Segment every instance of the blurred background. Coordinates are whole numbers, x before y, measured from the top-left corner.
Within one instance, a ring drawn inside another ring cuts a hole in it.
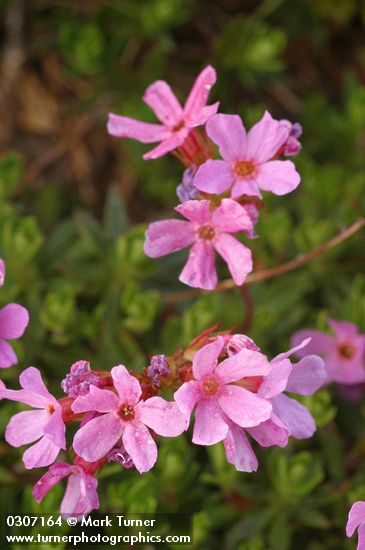
[[[0,0],[1,50],[0,109],[0,255],[7,264],[7,281],[0,293],[0,306],[14,300],[28,307],[32,319],[25,335],[15,346],[20,364],[0,373],[8,385],[15,388],[20,370],[31,364],[39,368],[57,396],[62,396],[59,384],[75,360],[88,358],[95,369],[109,369],[120,362],[140,371],[152,353],[172,353],[214,322],[248,333],[270,357],[288,347],[291,334],[304,326],[325,329],[327,317],[351,320],[365,330],[365,257],[363,233],[293,273],[250,286],[243,302],[238,289],[167,304],[163,293],[184,289],[177,278],[187,252],[154,261],[145,257],[142,249],[146,222],[172,216],[183,168],[173,156],[146,162],[141,159],[148,146],[110,137],[105,130],[108,110],[152,122],[155,118],[141,100],[145,87],[155,79],[166,79],[183,101],[199,71],[210,62],[219,74],[210,99],[221,101],[220,112],[239,113],[249,128],[268,109],[275,118],[287,118],[303,125],[302,152],[295,161],[303,179],[297,191],[286,197],[266,196],[257,230],[260,238],[249,243],[254,255],[256,270],[280,264],[323,243],[365,213],[365,4],[359,0],[87,0]],[[345,540],[344,525],[350,502],[365,498],[365,401],[346,402],[334,386],[304,400],[316,419],[320,430],[310,442],[292,442],[286,449],[259,450],[260,466],[258,474],[242,474],[226,463],[221,444],[207,449],[194,447],[184,438],[162,441],[158,466],[146,475],[113,467],[101,482],[101,511],[188,512],[194,515],[195,548],[237,550],[339,550],[355,548],[355,541]],[[23,470],[19,452],[0,443],[1,508],[26,512],[57,511],[63,488],[57,486],[39,507],[32,501],[31,486],[41,473]],[[5,427],[10,415],[22,408],[13,403],[2,404],[1,429]]]

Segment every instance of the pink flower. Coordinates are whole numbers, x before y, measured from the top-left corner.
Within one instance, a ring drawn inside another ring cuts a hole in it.
[[[147,230],[144,248],[146,255],[155,258],[192,246],[187,262],[180,275],[179,280],[192,287],[210,290],[214,289],[217,283],[217,275],[215,265],[215,250],[224,259],[234,280],[237,285],[242,285],[247,275],[252,269],[252,258],[250,250],[231,235],[240,231],[251,232],[253,227],[251,218],[244,207],[230,199],[223,199],[220,206],[215,209],[209,200],[196,200],[188,201],[174,208],[189,221],[171,219],[152,223]]]
[[[0,368],[7,368],[17,363],[17,357],[12,347],[6,340],[11,339],[11,340],[20,338],[23,334],[29,322],[29,315],[27,310],[23,306],[13,303],[11,303],[0,309]]]
[[[24,452],[23,459],[26,469],[47,466],[53,463],[61,449],[66,449],[65,426],[62,417],[62,408],[56,399],[50,394],[45,386],[38,369],[29,367],[20,374],[19,380],[22,390],[0,389],[0,397],[26,404],[35,408],[37,410],[21,412],[12,417],[6,429],[5,438],[10,445],[17,447],[38,441]]]
[[[331,335],[317,330],[305,329],[298,332],[293,336],[292,341],[293,345],[305,338],[310,337],[311,341],[305,349],[297,352],[298,357],[302,357],[309,353],[314,353],[323,356],[327,372],[327,383],[334,381],[343,384],[354,384],[365,381],[365,366],[364,362],[365,348],[365,334],[360,334],[356,325],[350,322],[344,321],[329,320],[328,323],[335,335]]]
[[[348,516],[348,520],[346,528],[346,534],[348,537],[352,537],[356,529],[358,529],[358,541],[357,550],[365,550],[365,501],[358,501],[353,504],[351,508]]]
[[[148,87],[143,97],[144,102],[150,107],[162,124],[144,123],[128,117],[116,115],[112,113],[109,114],[108,129],[109,134],[118,137],[128,137],[143,143],[162,142],[142,157],[146,160],[158,158],[182,145],[187,137],[191,129],[204,124],[218,110],[219,102],[207,106],[209,93],[216,80],[215,70],[211,66],[207,66],[197,78],[183,108],[165,81],[156,81]]]
[[[303,439],[311,437],[316,430],[315,422],[312,416],[306,407],[292,398],[284,394],[284,390],[293,393],[306,396],[311,395],[317,391],[323,384],[326,378],[326,373],[323,360],[316,355],[308,355],[295,364],[291,364],[288,357],[309,345],[309,339],[306,339],[290,350],[275,357],[271,362],[272,370],[258,391],[258,396],[265,392],[265,387],[274,387],[283,381],[283,376],[282,369],[287,361],[291,366],[285,387],[271,399],[274,414],[286,428],[288,431],[289,435],[297,439]]]
[[[289,129],[275,120],[266,111],[261,120],[247,133],[238,115],[230,115],[218,114],[209,119],[206,126],[207,133],[211,140],[219,146],[219,151],[223,160],[208,160],[198,170],[193,183],[200,190],[209,193],[221,194],[231,188],[231,196],[235,199],[244,195],[262,197],[260,190],[271,191],[278,195],[284,195],[294,190],[300,184],[300,177],[291,161],[274,160],[278,152],[287,141],[289,134]]]
[[[0,258],[0,287],[3,286],[5,278],[5,265],[4,261]]]
[[[51,489],[64,478],[68,477],[67,487],[61,505],[60,510],[62,515],[80,516],[89,514],[91,511],[99,508],[99,501],[97,491],[98,482],[96,478],[85,470],[79,465],[75,464],[71,465],[64,462],[59,462],[50,466],[49,470],[45,473],[35,485],[32,493],[38,504]]]
[[[153,429],[157,434],[167,437],[174,437],[179,435],[187,428],[185,419],[174,402],[168,402],[159,397],[153,397],[144,401],[140,400],[142,392],[139,381],[128,373],[127,369],[122,364],[112,369],[111,374],[117,394],[109,390],[103,390],[91,385],[89,392],[86,396],[79,396],[72,405],[74,413],[81,413],[91,411],[101,413],[100,416],[94,417],[78,430],[75,436],[73,445],[77,454],[89,462],[94,462],[107,455],[110,450],[121,440],[125,450],[131,458],[137,470],[142,473],[151,469],[157,460],[157,446],[148,429]]]
[[[200,349],[194,356],[192,370],[194,379],[184,383],[174,394],[177,404],[188,420],[195,408],[195,421],[192,440],[194,444],[205,445],[212,445],[224,440],[228,437],[231,428],[232,438],[236,432],[236,427],[250,428],[256,426],[270,418],[272,411],[272,405],[268,400],[255,394],[249,388],[253,381],[255,385],[257,377],[267,375],[270,369],[267,361],[262,361],[262,354],[252,350],[245,349],[218,364],[218,359],[224,347],[224,337],[218,336],[216,340]],[[240,385],[236,382],[244,380],[245,384]]]
[[[286,390],[304,395],[309,395],[318,389],[323,381],[325,374],[322,360],[315,356],[308,357],[294,366],[288,358],[293,349],[276,357],[269,363],[267,357],[261,353],[255,352],[253,348],[254,343],[249,339],[245,344],[243,335],[232,335],[232,339],[236,345],[244,345],[254,353],[256,353],[256,360],[259,364],[268,366],[268,371],[266,375],[253,377],[249,380],[245,379],[242,382],[256,392],[257,396],[269,400],[272,405],[272,413],[269,419],[256,426],[243,430],[237,426],[231,426],[224,443],[226,451],[227,461],[235,466],[237,470],[249,472],[257,470],[258,461],[247,437],[245,431],[262,447],[278,446],[285,447],[288,442],[288,437],[292,436],[299,439],[311,437],[316,429],[314,421],[308,410],[295,400],[286,396],[283,392]],[[308,342],[302,342],[303,347]]]

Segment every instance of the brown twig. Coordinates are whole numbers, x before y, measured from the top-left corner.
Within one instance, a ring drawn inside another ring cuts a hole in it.
[[[294,270],[309,262],[319,256],[334,248],[352,236],[365,226],[365,218],[359,218],[359,219],[334,237],[311,251],[305,254],[298,255],[295,259],[275,267],[258,271],[249,275],[245,281],[245,285],[262,281],[267,280]],[[169,293],[164,296],[164,301],[168,303],[174,303],[190,299],[207,293],[198,289],[191,289],[178,292]],[[214,291],[225,291],[237,287],[232,279],[228,279],[218,284]]]

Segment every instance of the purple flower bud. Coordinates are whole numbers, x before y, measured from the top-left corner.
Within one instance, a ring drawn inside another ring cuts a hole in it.
[[[123,445],[119,446],[115,446],[108,452],[107,457],[108,462],[116,462],[122,465],[124,468],[129,469],[135,467],[132,459],[125,449]]]
[[[183,203],[189,200],[196,199],[199,197],[200,191],[193,185],[193,181],[196,171],[195,165],[192,165],[184,171],[182,181],[178,186],[176,190],[177,195],[182,204]]]
[[[152,382],[156,387],[160,387],[160,383],[158,379],[159,376],[168,376],[171,372],[165,355],[155,355],[151,357],[150,365],[147,369],[147,373]]]
[[[247,336],[239,334],[234,335],[230,336],[226,344],[226,350],[229,357],[235,355],[243,349],[247,349],[260,352],[260,348],[256,345],[252,339]]]
[[[297,155],[300,151],[302,147],[298,139],[302,134],[302,126],[298,122],[292,123],[289,121],[285,119],[280,121],[281,125],[286,127],[289,131],[288,137],[284,145],[283,152],[284,156],[293,156]]]
[[[61,387],[68,396],[75,398],[81,395],[86,395],[89,391],[90,385],[100,386],[101,377],[95,374],[91,370],[89,361],[79,360],[71,366],[70,372],[61,383]]]

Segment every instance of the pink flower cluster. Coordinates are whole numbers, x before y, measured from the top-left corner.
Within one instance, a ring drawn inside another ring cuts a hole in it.
[[[151,151],[144,155],[144,159],[155,159],[169,152],[174,153],[183,163],[186,168],[181,182],[177,188],[177,194],[182,203],[174,209],[186,220],[173,219],[151,223],[146,233],[145,254],[152,258],[157,258],[185,248],[190,248],[189,257],[179,277],[180,281],[192,287],[213,291],[218,281],[215,263],[215,251],[223,258],[236,285],[241,286],[252,269],[252,255],[250,249],[232,235],[242,234],[249,238],[255,238],[254,228],[259,216],[259,205],[262,200],[262,191],[269,191],[279,195],[284,195],[294,190],[300,184],[300,177],[292,161],[280,157],[297,155],[301,148],[298,138],[301,134],[301,127],[286,120],[274,120],[268,112],[247,132],[239,115],[216,114],[220,103],[207,105],[209,93],[216,80],[215,70],[208,65],[198,77],[183,108],[166,82],[159,80],[148,87],[142,100],[154,111],[161,124],[144,123],[127,117],[109,114],[108,130],[111,135],[118,137],[128,137],[144,143],[161,142]],[[218,146],[221,159],[214,159],[214,145]]]
[[[270,361],[247,336],[215,334],[208,331],[196,338],[186,350],[169,357],[162,355],[152,357],[150,365],[140,374],[130,372],[121,364],[108,371],[93,371],[86,360],[75,363],[61,385],[67,396],[57,399],[49,393],[37,368],[30,367],[22,372],[19,379],[21,389],[17,391],[0,386],[0,397],[28,405],[34,409],[14,414],[6,428],[5,439],[12,446],[32,445],[24,452],[23,461],[27,469],[49,466],[48,470],[35,485],[33,494],[38,503],[54,485],[67,477],[67,487],[61,506],[61,513],[79,516],[98,508],[97,474],[108,462],[116,462],[126,469],[133,468],[142,473],[149,471],[156,463],[158,454],[157,437],[177,437],[188,429],[193,411],[195,417],[192,440],[196,445],[212,445],[223,441],[228,459],[239,471],[253,472],[257,469],[258,463],[248,436],[263,447],[287,445],[289,435],[299,439],[311,437],[315,430],[315,423],[308,410],[294,399],[285,395],[285,391],[306,395],[313,393],[325,380],[325,372],[322,359],[314,355],[307,356],[296,364],[291,363],[288,356],[307,345],[309,340]],[[72,443],[66,444],[66,425],[75,422],[80,422]],[[71,463],[63,461],[55,462],[60,452],[69,448]],[[174,399],[170,402],[156,394],[161,390],[170,392]]]

